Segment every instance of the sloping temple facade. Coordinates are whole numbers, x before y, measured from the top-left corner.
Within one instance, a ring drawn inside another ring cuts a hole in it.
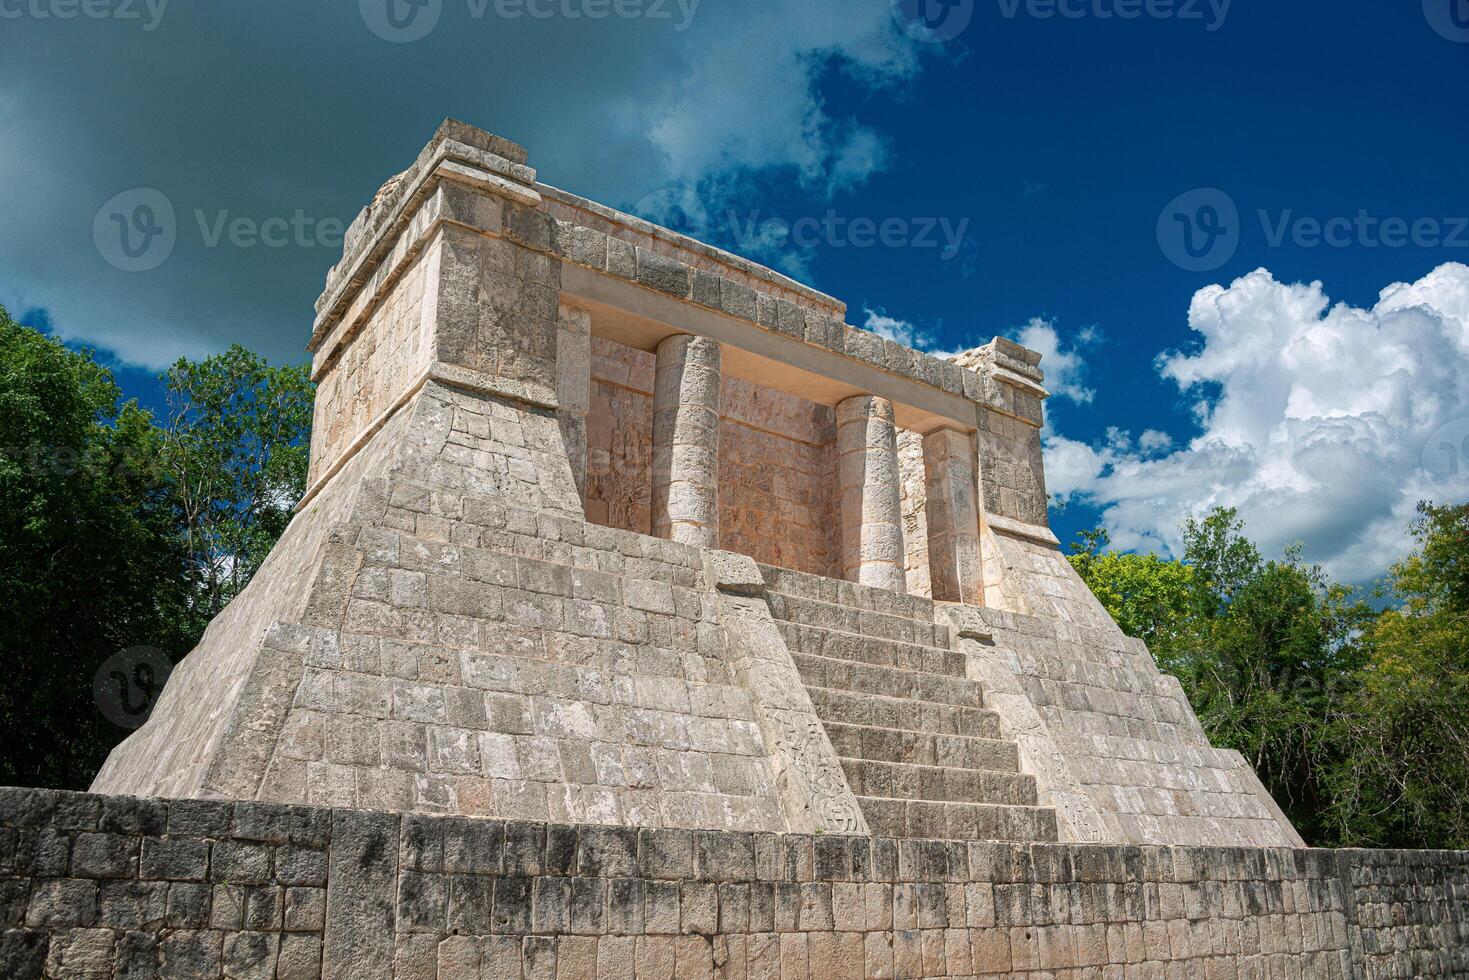
[[[1159,672],[1145,645],[1122,634],[1064,558],[1048,525],[1040,436],[1045,390],[1039,355],[1002,339],[944,361],[846,324],[844,304],[762,266],[539,182],[522,146],[451,120],[355,220],[321,297],[310,341],[317,394],[308,494],[268,560],[174,672],[149,721],[113,751],[88,795],[0,789],[0,975],[494,978],[1028,976],[1036,978],[1469,976],[1469,863],[1462,854],[1310,851],[1238,753],[1212,747],[1176,680]]]
[[[765,268],[537,182],[520,146],[451,122],[355,222],[321,300],[311,343],[318,391],[309,490],[300,514],[258,576],[179,668],[150,722],[115,752],[93,786],[99,792],[272,801],[476,816],[727,830],[879,832],[898,836],[1141,844],[1300,845],[1300,841],[1238,754],[1210,747],[1177,684],[1112,623],[1062,557],[1049,530],[1039,436],[1045,392],[1038,355],[1001,339],[946,362],[844,324],[844,305]]]

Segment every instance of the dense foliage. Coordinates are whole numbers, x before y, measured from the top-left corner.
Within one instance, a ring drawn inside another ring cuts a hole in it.
[[[274,368],[241,347],[197,363],[180,360],[165,376],[169,413],[162,422],[132,401],[124,402],[109,372],[92,358],[15,321],[0,307],[0,604],[9,618],[0,640],[8,683],[0,686],[0,783],[85,789],[110,747],[128,733],[99,713],[93,679],[110,686],[109,659],[127,649],[154,648],[164,667],[191,650],[209,619],[238,592],[288,522],[292,506],[303,491],[312,393],[303,367]]]
[[[1469,847],[1469,722],[1464,717],[1469,691],[1469,504],[1442,508],[1424,504],[1412,531],[1418,548],[1394,567],[1375,605],[1301,561],[1298,548],[1273,561],[1262,558],[1233,511],[1222,509],[1184,526],[1182,560],[1108,551],[1105,531],[1086,532],[1073,547],[1072,564],[1125,631],[1148,642],[1161,668],[1179,677],[1213,742],[1242,751],[1308,842],[1324,845],[1432,847]]]

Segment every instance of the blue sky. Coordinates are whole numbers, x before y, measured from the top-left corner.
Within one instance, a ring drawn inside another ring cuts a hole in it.
[[[406,165],[442,116],[454,115],[524,143],[543,180],[612,204],[680,222],[718,244],[777,266],[848,302],[850,318],[941,353],[1006,334],[1045,349],[1054,388],[1047,450],[1061,538],[1102,521],[1126,547],[1176,548],[1176,522],[1215,502],[1238,506],[1268,551],[1302,539],[1308,555],[1356,582],[1376,576],[1397,552],[1415,499],[1469,496],[1469,258],[1464,94],[1469,84],[1469,1],[1321,2],[1238,0],[927,0],[932,34],[915,27],[916,0],[700,0],[425,0],[437,21],[423,38],[401,44],[381,38],[387,1],[102,4],[113,16],[61,18],[62,0],[0,1],[0,303],[73,342],[102,346],[129,392],[153,400],[152,372],[178,355],[200,356],[239,341],[279,361],[301,359],[322,277],[338,255],[332,222],[347,223],[387,176]],[[138,187],[159,191],[176,213],[175,246],[165,262],[143,272],[117,269],[95,244],[94,221],[106,201]],[[226,231],[239,218],[245,231],[285,231],[277,248]],[[862,221],[891,229],[884,243],[863,241]]]

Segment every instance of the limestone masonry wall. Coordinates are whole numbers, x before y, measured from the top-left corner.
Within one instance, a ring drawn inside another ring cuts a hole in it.
[[[1037,980],[1469,976],[1469,853],[1309,851],[1239,753],[1211,747],[1178,684],[1106,615],[1047,530],[1039,355],[1000,338],[946,362],[842,323],[843,304],[745,260],[536,182],[523,148],[451,120],[356,220],[321,300],[311,342],[319,391],[308,497],[271,555],[174,673],[147,723],[115,748],[88,795],[0,789],[0,977],[492,978],[502,980],[1025,976]]]
[[[1448,977],[1469,975],[1469,856],[1461,853],[1033,845],[619,828],[403,815],[215,801],[144,799],[0,788],[0,976],[15,980],[44,977],[157,978],[484,980],[726,980],[1013,976],[1038,980],[1189,977],[1326,978]]]
[[[835,416],[831,408],[742,379],[727,376],[722,383],[720,441],[720,548],[752,556],[759,561],[819,574],[837,574],[834,481]],[[650,533],[653,354],[594,336],[591,409],[588,421],[589,462],[588,519],[600,524],[643,533]]]

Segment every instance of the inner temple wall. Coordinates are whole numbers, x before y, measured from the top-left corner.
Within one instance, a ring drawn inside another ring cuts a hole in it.
[[[835,414],[832,408],[740,378],[724,377],[721,391],[720,462],[720,548],[744,554],[768,564],[820,575],[839,576],[835,474]],[[588,444],[587,518],[597,524],[647,534],[651,526],[652,399],[655,355],[600,337],[593,337]]]

